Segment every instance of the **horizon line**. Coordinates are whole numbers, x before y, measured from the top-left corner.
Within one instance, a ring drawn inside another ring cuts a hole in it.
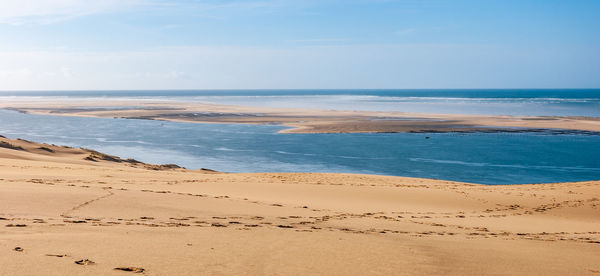
[[[214,91],[290,91],[304,91],[308,90],[329,91],[368,90],[446,90],[600,90],[600,87],[594,88],[565,87],[561,88],[523,88],[518,87],[514,88],[230,88],[202,88],[180,89],[175,88],[155,89],[50,89],[46,90],[42,89],[20,90],[21,89],[11,90],[0,90],[0,93],[11,92],[91,92],[96,91],[100,92],[105,91],[119,92],[136,91]]]

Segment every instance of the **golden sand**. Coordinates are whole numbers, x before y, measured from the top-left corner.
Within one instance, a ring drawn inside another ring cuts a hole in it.
[[[146,164],[104,155],[92,151],[0,138],[0,275],[123,275],[138,273],[146,275],[196,275],[213,274],[290,275],[322,274],[331,275],[592,275],[600,274],[600,181],[528,185],[503,185],[491,186],[425,179],[350,174],[278,173],[229,174]]]

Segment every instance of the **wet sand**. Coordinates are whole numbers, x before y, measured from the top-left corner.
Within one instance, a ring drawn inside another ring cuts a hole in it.
[[[188,170],[171,165],[153,165],[106,155],[93,151],[0,138],[0,275],[125,275],[139,273],[155,275],[244,274],[294,275],[317,274],[346,275],[485,275],[600,275],[600,181],[527,185],[503,185],[491,186],[426,179],[350,174],[282,173],[225,174],[206,170]]]
[[[370,132],[514,132],[547,131],[555,133],[579,133],[600,134],[600,118],[585,117],[513,116],[502,116],[412,113],[323,110],[318,110],[219,105],[204,103],[187,103],[161,100],[147,101],[86,100],[78,99],[65,102],[47,101],[27,102],[13,101],[0,103],[0,108],[6,108],[22,112],[47,115],[78,116],[158,120],[204,123],[273,124],[292,127],[280,132],[291,133],[347,133]]]

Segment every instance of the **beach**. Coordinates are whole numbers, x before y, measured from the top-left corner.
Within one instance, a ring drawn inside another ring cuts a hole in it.
[[[82,275],[86,274],[119,275],[138,273],[149,275],[247,274],[290,275],[320,274],[343,275],[474,275],[591,275],[600,274],[597,258],[600,254],[600,182],[594,179],[597,169],[590,154],[600,129],[598,117],[453,114],[317,109],[220,104],[155,98],[141,99],[97,98],[31,99],[15,97],[2,103],[5,128],[12,139],[0,137],[0,272],[4,275]],[[446,180],[452,177],[479,179],[483,183],[529,183],[519,178],[557,180],[562,176],[593,181],[511,185],[488,185]],[[370,174],[396,163],[408,172],[442,173],[439,179]],[[227,171],[236,166],[244,173],[230,173],[198,168],[203,157]],[[20,134],[37,141],[60,141],[55,145],[18,139]],[[364,164],[366,173],[339,173],[347,168],[361,172],[358,164]],[[370,153],[350,148],[377,147],[385,147]],[[171,160],[174,164],[149,164],[147,160]],[[550,145],[556,145],[571,155],[558,155]],[[576,153],[582,163],[562,160],[559,156],[571,159]],[[404,142],[421,151],[406,152]],[[99,152],[95,145],[110,150],[112,155]],[[474,159],[482,150],[489,151],[485,157]],[[61,146],[60,140],[78,147]],[[331,142],[341,149],[331,152]],[[334,136],[301,136],[323,133]],[[239,125],[267,128],[235,128]],[[448,151],[448,155],[439,155],[433,151]],[[537,162],[546,158],[556,163]],[[305,143],[324,143],[316,147]]]
[[[292,173],[252,173],[230,174],[204,170],[188,170],[171,166],[157,166],[106,155],[93,151],[2,138],[0,150],[0,232],[0,269],[3,275],[65,275],[142,273],[146,275],[251,274],[362,274],[429,275],[433,274],[590,275],[600,273],[597,258],[600,254],[599,181],[529,185],[498,185],[490,186],[428,179],[350,174]]]
[[[444,114],[373,111],[332,110],[264,107],[158,100],[120,100],[112,98],[104,99],[71,99],[67,101],[47,100],[32,101],[18,99],[1,102],[0,107],[27,113],[49,115],[95,117],[137,119],[203,123],[265,124],[280,125],[291,127],[280,132],[289,133],[383,133],[406,132],[412,133],[483,132],[509,132],[556,131],[560,133],[600,133],[600,119],[596,117],[576,116],[520,116],[498,115]]]
[[[0,276],[157,275],[600,275],[600,35],[600,6],[597,1],[457,1],[169,0],[88,1],[77,0],[3,0],[0,12],[0,61]]]

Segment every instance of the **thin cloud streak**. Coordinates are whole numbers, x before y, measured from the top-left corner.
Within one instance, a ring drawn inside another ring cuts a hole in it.
[[[145,8],[166,12],[195,10],[204,12],[222,10],[228,11],[239,10],[270,10],[301,4],[305,1],[273,0],[258,0],[210,1],[188,2],[176,2],[164,0],[104,0],[100,1],[96,0],[33,0],[25,2],[21,0],[3,0],[0,12],[0,24],[6,24],[15,26],[24,25],[47,25],[98,14],[109,13]]]
[[[352,41],[352,39],[348,38],[319,38],[315,39],[301,39],[291,40],[287,40],[284,42],[291,43],[310,43],[329,42],[345,42]]]
[[[94,52],[39,51],[35,52],[0,52],[0,90],[73,89],[165,89],[240,89],[293,88],[297,89],[328,88],[463,88],[490,87],[507,88],[516,87],[558,87],[565,81],[576,83],[581,87],[592,87],[600,85],[597,79],[590,81],[589,77],[571,72],[570,68],[588,56],[556,51],[546,52],[535,49],[508,49],[487,45],[431,44],[400,44],[394,45],[314,46],[280,47],[246,47],[232,46],[164,47],[132,51]],[[519,65],[503,75],[497,75],[499,68],[515,65]],[[551,54],[557,59],[550,63],[544,58]],[[588,74],[599,74],[598,69]],[[539,79],[547,80],[542,84]],[[599,55],[595,62],[600,62]]]
[[[95,14],[113,12],[149,3],[149,2],[141,0],[105,0],[101,1],[89,0],[37,0],[24,2],[20,0],[4,0],[0,12],[0,24],[19,25],[43,25],[56,23]]]

